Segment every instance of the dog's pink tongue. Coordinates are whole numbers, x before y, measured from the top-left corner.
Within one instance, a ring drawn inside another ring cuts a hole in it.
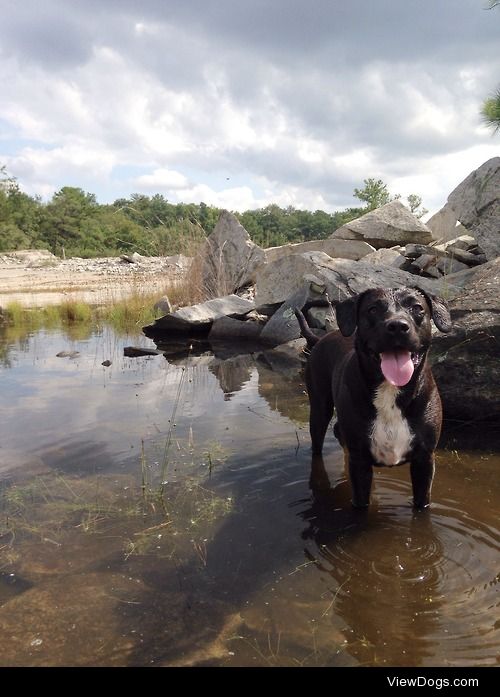
[[[380,354],[381,360],[381,369],[384,376],[388,382],[396,386],[405,386],[410,380],[414,371],[414,365],[411,359],[411,353],[404,350],[389,352],[384,352]]]

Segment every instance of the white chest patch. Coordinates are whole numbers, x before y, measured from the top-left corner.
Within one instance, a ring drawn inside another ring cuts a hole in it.
[[[399,392],[398,388],[385,381],[377,390],[373,403],[376,410],[376,417],[373,423],[370,438],[370,446],[371,454],[378,463],[390,466],[405,463],[405,457],[410,449],[413,438],[409,425],[396,403],[396,399]]]

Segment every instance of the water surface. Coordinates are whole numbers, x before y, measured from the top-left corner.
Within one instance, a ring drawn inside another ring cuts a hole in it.
[[[196,346],[189,352],[170,346],[166,357],[124,358],[123,347],[128,344],[152,345],[144,338],[116,336],[109,328],[69,334],[60,331],[0,336],[0,666],[210,665],[221,666],[434,666],[496,665],[499,657],[499,503],[497,430],[475,429],[475,440],[464,439],[462,425],[449,423],[446,449],[440,450],[431,511],[414,513],[407,466],[376,473],[372,504],[367,514],[352,510],[341,451],[331,431],[327,437],[324,460],[311,463],[307,428],[308,406],[299,364],[289,361],[279,351],[240,353],[222,345],[213,353]],[[61,350],[74,356],[56,357]]]

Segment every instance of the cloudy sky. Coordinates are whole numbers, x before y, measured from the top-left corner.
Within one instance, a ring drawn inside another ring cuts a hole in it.
[[[482,126],[479,111],[481,102],[500,84],[500,8],[486,10],[487,0],[21,0],[1,0],[0,43],[0,161],[27,192],[47,198],[64,185],[78,186],[96,194],[101,204],[135,192],[164,194],[170,201],[200,202],[241,210],[270,204],[331,211],[358,203],[351,193],[369,177],[382,178],[393,194],[419,193],[430,212],[441,208],[451,190],[473,169],[500,152],[500,139]]]

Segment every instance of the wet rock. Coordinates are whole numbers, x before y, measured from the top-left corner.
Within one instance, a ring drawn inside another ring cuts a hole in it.
[[[240,320],[230,317],[222,317],[213,322],[208,336],[208,340],[234,339],[247,339],[256,340],[262,332],[263,324],[252,320]]]
[[[266,364],[269,368],[290,378],[295,378],[304,366],[307,359],[307,355],[304,351],[306,344],[305,338],[297,338],[270,349],[264,351],[259,355],[258,360]]]
[[[500,255],[500,157],[495,157],[486,162],[468,176],[449,196],[447,205],[451,208],[457,218],[475,238],[490,261]]]
[[[128,346],[123,349],[123,355],[127,357],[134,357],[151,356],[160,355],[162,352],[156,349],[152,349],[143,347],[138,347]]]
[[[265,253],[260,247],[251,241],[250,236],[234,215],[227,211],[223,211],[213,231],[206,241],[202,254],[204,260],[202,272],[204,286],[209,297],[216,297],[233,293],[240,288],[255,281],[256,268],[265,262]]]
[[[433,372],[439,387],[443,403],[445,418],[464,420],[498,420],[500,407],[500,258],[472,270],[472,275],[463,292],[450,302],[453,322],[453,332],[447,335],[437,334],[433,341],[431,355],[433,362]]]
[[[215,320],[225,316],[230,317],[241,318],[255,308],[255,303],[233,294],[228,296],[217,298],[195,305],[180,309],[159,319],[142,329],[147,336],[163,336],[173,333],[208,333],[212,324]]]
[[[383,247],[391,247],[397,244],[405,244],[411,242],[427,244],[433,240],[430,230],[399,201],[393,201],[364,215],[344,225],[333,233],[331,239],[346,239],[363,240],[377,249]]]

